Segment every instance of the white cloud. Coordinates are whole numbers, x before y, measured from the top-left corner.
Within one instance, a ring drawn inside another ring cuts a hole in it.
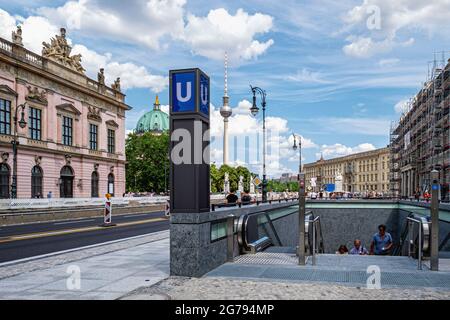
[[[133,44],[141,44],[153,50],[160,50],[168,47],[167,39],[186,42],[191,48],[194,53],[213,59],[223,59],[224,52],[228,51],[231,59],[240,59],[249,60],[257,57],[265,52],[273,43],[272,39],[262,42],[255,39],[256,35],[267,33],[272,27],[272,17],[259,13],[251,15],[240,9],[233,15],[223,8],[210,11],[206,17],[197,16],[185,13],[186,0],[135,0],[131,6],[128,1],[84,0],[70,1],[59,7],[55,8],[44,7],[37,10],[39,14],[44,16],[57,25],[63,25],[72,30],[78,30],[87,36],[104,37]]]
[[[381,59],[378,63],[379,66],[382,67],[392,67],[396,65],[400,62],[400,60],[396,58],[393,58],[389,59]]]
[[[358,145],[354,147],[349,147],[342,144],[337,143],[332,145],[321,145],[321,152],[317,153],[315,157],[320,158],[322,154],[324,158],[327,159],[363,152],[374,150],[377,149],[373,145],[369,143],[365,143]]]
[[[121,77],[121,85],[124,90],[132,88],[149,88],[155,92],[159,92],[165,89],[168,84],[168,78],[163,76],[153,75],[144,67],[129,62],[121,63],[113,60],[111,53],[102,54],[89,49],[83,45],[73,44],[72,54],[82,54],[82,65],[86,69],[87,75],[94,79],[97,79],[97,74],[100,68],[105,68],[105,76],[107,85],[110,85],[117,77]],[[0,36],[11,40],[11,31],[16,29],[16,25],[20,24],[23,30],[22,35],[25,48],[41,55],[42,47],[42,42],[50,42],[50,39],[59,33],[59,28],[49,22],[46,18],[37,16],[31,16],[25,19],[21,17],[15,18],[5,11],[0,9]],[[69,37],[67,42],[72,43]]]
[[[0,37],[11,40],[12,31],[15,31],[17,25],[21,25],[22,29],[22,34],[24,46],[28,49],[38,54],[41,54],[43,41],[49,41],[51,36],[53,36],[59,32],[57,27],[51,24],[46,18],[35,16],[31,16],[27,18],[19,17],[14,17],[7,12],[0,8]]]
[[[250,168],[253,172],[262,172],[262,154],[260,154],[260,160],[258,164],[257,160],[257,142],[256,135],[259,134],[260,138],[260,143],[259,152],[262,153],[262,126],[261,119],[251,116],[249,110],[251,103],[247,100],[243,100],[239,102],[237,107],[233,108],[233,114],[229,120],[229,140],[230,146],[229,160],[234,165],[244,164]],[[266,117],[267,137],[267,149],[266,160],[267,172],[272,176],[276,176],[286,172],[292,171],[284,165],[284,162],[288,162],[295,158],[298,160],[298,151],[293,150],[293,137],[288,125],[288,120],[280,117]],[[211,123],[211,136],[215,138],[211,148],[211,161],[221,164],[223,159],[223,153],[221,152],[223,141],[223,119],[220,114],[219,108],[212,106],[210,119]],[[310,139],[302,137],[302,149],[317,148],[317,145]],[[245,164],[245,137],[249,137],[249,163]],[[234,137],[237,137],[237,161],[234,160]]]
[[[139,43],[155,50],[159,50],[161,40],[168,35],[176,37],[183,32],[184,22],[183,20],[185,0],[136,0],[131,3],[127,1],[83,0],[77,1],[69,1],[60,7],[54,8],[47,7],[38,9],[38,13],[46,17],[56,24],[66,26],[70,29],[82,30],[87,35],[103,36],[131,43]]]
[[[287,76],[286,79],[289,80],[297,82],[307,83],[322,84],[330,83],[331,82],[324,79],[323,80],[323,76],[320,72],[316,72],[303,68],[302,70],[298,70],[296,74]]]
[[[389,133],[390,123],[390,119],[384,118],[361,118],[363,117],[345,118],[330,117],[328,118],[316,118],[308,120],[315,123],[320,123],[323,131],[326,132],[344,134],[353,134],[351,135],[359,134],[377,136],[387,136]]]
[[[343,47],[343,50],[346,55],[358,58],[368,58],[381,53],[387,52],[391,50],[394,44],[390,39],[388,39],[378,42],[374,41],[369,37],[348,37],[346,41],[352,42],[351,43]]]
[[[414,43],[414,38],[401,40],[400,33],[403,37],[407,32],[412,30],[426,33],[430,37],[436,34],[444,37],[448,37],[450,26],[447,19],[450,15],[450,2],[446,0],[423,1],[419,0],[400,0],[396,1],[386,0],[364,0],[362,4],[354,7],[343,18],[345,25],[343,29],[347,31],[353,31],[358,35],[352,35],[348,39],[351,43],[343,47],[344,52],[348,55],[359,58],[366,58],[380,53],[387,52],[399,45],[404,46],[410,45]]]
[[[406,113],[409,109],[409,104],[410,100],[408,99],[404,99],[400,101],[399,101],[394,107],[395,112],[399,114]]]
[[[226,10],[222,8],[219,9],[211,10],[206,17],[200,17],[190,14],[187,17],[187,23],[182,37],[191,47],[194,53],[213,59],[219,60],[223,59],[224,51],[228,52],[230,59],[240,59],[249,60],[257,57],[265,52],[274,42],[271,38],[264,43],[254,39],[256,35],[269,32],[272,27],[273,21],[273,17],[259,13],[251,15],[239,8],[234,16]]]
[[[16,21],[13,17],[9,15],[9,13],[0,8],[0,37],[7,39],[11,39],[11,33],[16,30]]]

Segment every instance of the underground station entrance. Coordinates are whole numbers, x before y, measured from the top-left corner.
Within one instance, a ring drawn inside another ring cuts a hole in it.
[[[170,72],[170,203],[170,272],[173,276],[242,278],[276,281],[298,281],[335,283],[358,286],[379,287],[425,287],[450,288],[450,247],[449,243],[450,221],[450,204],[439,204],[437,193],[440,186],[433,184],[431,204],[397,200],[305,200],[304,174],[300,173],[299,199],[261,203],[230,207],[211,206],[210,199],[209,134],[209,77],[199,69],[183,69]],[[372,238],[382,223],[392,236],[393,246],[388,255],[381,256],[367,255],[339,255],[335,252],[341,244],[351,248],[355,239],[361,240],[363,246],[369,249]]]
[[[439,224],[440,229],[438,258],[439,271],[431,271],[431,239],[432,225],[430,219],[430,208],[407,201],[377,201],[373,200],[333,201],[311,201],[306,204],[304,229],[305,245],[305,260],[303,266],[299,261],[298,247],[299,237],[298,200],[293,200],[235,208],[219,208],[204,215],[205,220],[198,223],[183,224],[180,216],[176,214],[172,216],[171,234],[171,274],[176,275],[202,277],[223,277],[231,279],[250,279],[262,281],[290,281],[330,283],[360,287],[413,287],[450,288],[450,208],[441,208]],[[370,244],[379,224],[385,224],[393,239],[393,246],[387,256],[336,254],[338,247],[342,244],[352,249],[355,238],[361,240],[362,246],[370,250]]]

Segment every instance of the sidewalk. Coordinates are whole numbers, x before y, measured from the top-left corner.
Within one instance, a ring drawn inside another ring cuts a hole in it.
[[[138,288],[155,284],[169,276],[169,231],[162,231],[133,239],[71,252],[26,262],[0,267],[0,299],[14,299],[27,300],[31,299],[58,300],[108,300],[117,299]],[[71,284],[77,284],[71,280],[75,278],[69,270],[80,270],[80,288],[70,290]]]

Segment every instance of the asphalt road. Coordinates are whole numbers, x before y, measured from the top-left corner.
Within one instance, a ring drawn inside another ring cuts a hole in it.
[[[117,226],[105,228],[100,226],[103,222],[103,218],[85,218],[77,220],[70,220],[0,227],[0,263],[76,248],[155,232],[169,229],[169,220],[164,216],[164,212],[153,212],[151,213],[132,214],[117,216],[113,216],[113,222]]]

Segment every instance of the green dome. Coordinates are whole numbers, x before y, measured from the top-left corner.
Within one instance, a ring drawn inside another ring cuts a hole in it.
[[[169,116],[164,112],[160,110],[160,106],[158,96],[157,97],[154,105],[154,109],[149,112],[145,113],[138,121],[136,127],[136,133],[152,132],[156,133],[169,130]]]

